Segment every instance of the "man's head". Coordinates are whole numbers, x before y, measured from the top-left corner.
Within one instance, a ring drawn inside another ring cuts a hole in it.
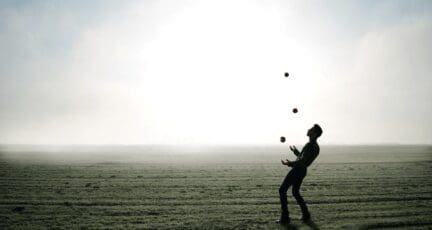
[[[312,139],[316,139],[321,136],[323,131],[322,131],[321,127],[317,124],[314,124],[314,126],[308,130],[307,135],[308,136]]]

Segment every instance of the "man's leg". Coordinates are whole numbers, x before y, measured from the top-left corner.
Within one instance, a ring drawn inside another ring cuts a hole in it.
[[[310,219],[310,214],[308,210],[307,206],[303,198],[300,194],[300,189],[303,179],[302,177],[301,179],[297,180],[293,183],[292,192],[293,195],[300,207],[302,212],[302,219],[305,221],[309,219]]]
[[[287,197],[287,191],[291,185],[292,183],[292,172],[288,173],[284,180],[279,189],[280,200],[281,208],[282,211],[280,221],[283,222],[289,222],[289,215]]]

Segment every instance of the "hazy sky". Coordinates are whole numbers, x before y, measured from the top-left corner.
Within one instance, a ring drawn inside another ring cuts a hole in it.
[[[325,144],[403,143],[418,144],[432,144],[432,1],[262,1],[178,1],[0,1],[0,144],[277,144],[281,135],[287,136],[287,143],[302,143],[306,141],[306,130],[316,122],[325,130],[320,142]],[[293,107],[300,109],[296,115],[290,111]],[[289,79],[282,76],[285,71],[290,73]]]

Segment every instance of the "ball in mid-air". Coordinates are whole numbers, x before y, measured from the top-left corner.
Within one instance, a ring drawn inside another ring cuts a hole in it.
[[[286,72],[284,74],[285,77],[288,77],[290,75],[288,74],[290,73]]]
[[[284,136],[281,136],[280,138],[280,142],[284,143],[286,140]]]
[[[293,108],[292,112],[295,113],[299,112],[298,111],[298,109],[297,108]]]

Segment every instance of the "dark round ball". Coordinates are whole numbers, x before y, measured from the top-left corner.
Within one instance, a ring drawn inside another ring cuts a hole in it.
[[[280,138],[280,142],[284,143],[286,139],[284,138],[286,137],[282,136]]]
[[[287,77],[289,76],[289,73],[287,72],[285,72],[284,76]]]
[[[295,113],[299,112],[298,111],[298,109],[297,108],[293,108],[292,112]]]

